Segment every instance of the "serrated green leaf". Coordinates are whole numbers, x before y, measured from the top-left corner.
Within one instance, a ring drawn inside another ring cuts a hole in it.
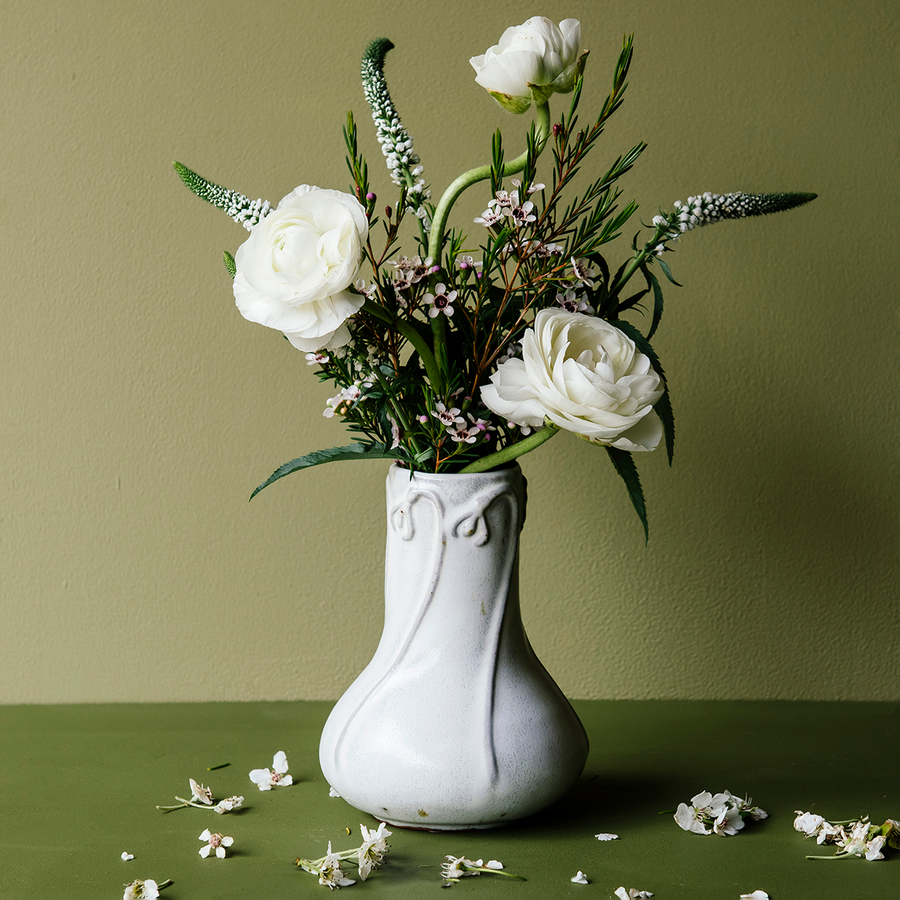
[[[668,265],[662,258],[658,258],[657,260],[662,270],[670,282],[678,287],[683,286],[675,280]]]
[[[645,537],[645,544],[649,539],[649,529],[645,501],[636,465],[630,452],[609,446],[605,446],[617,473],[622,479],[626,487],[633,506],[643,526]]]
[[[383,444],[376,443],[368,445],[357,444],[316,451],[288,462],[279,467],[266,481],[261,484],[252,492],[250,499],[272,483],[294,472],[307,468],[334,461],[369,459],[403,459],[404,455],[400,451],[390,450]]]
[[[663,296],[660,284],[654,274],[645,267],[641,267],[647,277],[652,287],[654,295],[654,310],[651,325],[647,337],[648,341],[652,338],[661,320],[663,312]]]

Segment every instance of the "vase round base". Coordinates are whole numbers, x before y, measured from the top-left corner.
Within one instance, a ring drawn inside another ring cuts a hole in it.
[[[373,659],[331,711],[320,741],[320,761],[326,780],[348,803],[380,820],[401,827],[435,831],[495,828],[543,810],[571,790],[581,773],[588,753],[587,735],[571,706],[533,652],[522,625],[518,593],[518,550],[525,505],[525,482],[517,465],[495,472],[466,475],[413,474],[394,465],[387,478],[388,525],[385,576],[385,626]]]

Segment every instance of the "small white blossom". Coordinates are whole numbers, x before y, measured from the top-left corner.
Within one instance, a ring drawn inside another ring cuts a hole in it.
[[[126,851],[121,853],[121,859],[124,861],[128,861],[134,859],[134,855]]]
[[[473,222],[489,228],[504,221],[504,213],[490,208],[483,212],[480,216],[474,218]]]
[[[304,355],[308,366],[317,365],[322,365],[328,362],[329,358],[328,354],[321,351],[314,352],[308,352]]]
[[[575,876],[570,879],[571,883],[582,884],[588,884],[589,882],[587,878],[583,872],[580,869]]]
[[[219,801],[213,808],[214,811],[219,814],[230,812],[241,807],[244,799],[243,796],[232,796]]]
[[[358,869],[361,880],[365,881],[373,868],[379,868],[383,863],[383,858],[389,848],[386,839],[393,833],[386,828],[386,823],[381,822],[376,830],[372,831],[361,824],[360,828],[363,842],[358,851]]]
[[[231,846],[234,841],[233,837],[225,836],[220,833],[212,833],[209,829],[205,829],[198,838],[208,843],[198,851],[202,858],[207,858],[214,850],[216,858],[225,858],[226,854],[226,848]]]
[[[884,855],[881,851],[886,840],[884,836],[879,834],[874,837],[866,844],[864,856],[867,861],[871,861],[883,859]]]
[[[760,890],[756,890],[750,893],[740,895],[740,900],[769,900],[769,895],[764,891]]]
[[[209,788],[197,783],[194,779],[190,778],[189,782],[193,799],[203,804],[212,806],[213,802],[212,792]]]
[[[478,871],[469,871],[466,867],[476,867],[481,865],[483,860],[472,861],[464,857],[455,857],[448,855],[446,858],[447,862],[442,864],[442,874],[445,879],[454,879],[455,880],[468,875],[479,875]]]
[[[332,890],[351,885],[356,883],[355,880],[350,879],[345,876],[341,868],[339,855],[332,851],[331,841],[329,842],[327,853],[322,862],[319,872],[319,883],[328,887]]]
[[[159,896],[159,889],[156,881],[151,879],[141,880],[139,879],[129,884],[125,885],[123,900],[156,900]]]
[[[594,308],[582,297],[578,297],[572,289],[568,289],[563,293],[558,293],[556,297],[556,301],[565,311],[576,313],[594,313]]]
[[[594,279],[597,273],[595,272],[588,259],[584,258],[575,259],[574,256],[571,260],[573,271],[573,276],[576,281],[581,283],[593,289],[595,285]]]
[[[441,402],[437,402],[435,410],[431,410],[431,415],[438,419],[446,428],[456,424],[464,424],[465,420],[460,414],[460,409],[455,407],[449,409]]]
[[[601,833],[594,835],[598,841],[605,842],[611,841],[619,839],[619,835],[611,833]]]
[[[292,784],[292,777],[287,774],[288,764],[284,751],[278,751],[274,756],[272,770],[267,769],[254,769],[249,774],[250,780],[256,784],[261,791],[268,791],[274,786],[287,786]]]
[[[653,896],[652,892],[631,888],[627,890],[621,885],[614,893],[621,900],[644,900]]]
[[[434,293],[429,292],[424,295],[424,302],[430,305],[429,316],[433,318],[438,316],[442,312],[449,317],[453,315],[454,311],[452,304],[457,298],[458,292],[454,290],[448,293],[447,288],[444,284],[439,283],[435,287]]]

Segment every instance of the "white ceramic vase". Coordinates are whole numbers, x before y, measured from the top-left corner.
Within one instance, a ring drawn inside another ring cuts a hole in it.
[[[537,812],[567,793],[581,774],[588,751],[587,736],[574,711],[533,652],[522,625],[518,595],[518,546],[525,513],[525,481],[517,464],[496,472],[473,474],[412,474],[394,465],[388,475],[384,630],[373,659],[334,707],[320,739],[320,764],[328,782],[350,804],[389,824],[427,829],[450,830],[493,827]]]

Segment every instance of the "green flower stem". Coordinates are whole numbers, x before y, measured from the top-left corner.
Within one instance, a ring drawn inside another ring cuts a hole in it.
[[[179,801],[179,805],[171,806],[157,806],[156,808],[165,812],[173,811],[177,809],[191,807],[200,809],[213,810],[215,805],[202,804],[192,800],[188,800],[176,796],[175,799]]]
[[[380,306],[367,299],[361,308],[366,312],[396,328],[412,345],[419,354],[427,376],[435,392],[439,392],[442,381],[439,369],[433,353],[427,342],[413,326],[399,318],[393,316]]]
[[[545,421],[544,426],[538,431],[518,442],[479,459],[471,463],[461,470],[461,474],[485,472],[511,461],[522,455],[535,449],[555,435],[560,429],[555,424]]]
[[[388,397],[391,408],[397,419],[397,422],[402,431],[407,433],[412,448],[417,457],[422,453],[421,448],[412,431],[402,406],[391,393],[382,376],[377,367],[372,371],[377,381]]]
[[[464,173],[454,180],[444,193],[436,209],[432,224],[427,255],[433,258],[435,264],[440,265],[440,257],[444,236],[444,231],[451,208],[460,195],[469,187],[477,182],[489,179],[491,175],[491,165],[484,165]],[[538,153],[543,150],[551,129],[549,107],[548,102],[536,106],[537,121]],[[503,177],[523,171],[527,158],[527,152],[503,166]]]
[[[661,240],[665,230],[664,228],[657,228],[656,234],[653,240],[647,242],[642,250],[638,252],[624,270],[622,274],[610,290],[611,296],[616,296],[622,289],[634,273],[644,263],[646,259],[650,257]]]

